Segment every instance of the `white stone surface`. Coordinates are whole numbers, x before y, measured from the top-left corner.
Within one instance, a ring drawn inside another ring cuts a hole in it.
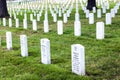
[[[36,31],[37,31],[37,22],[34,18],[32,21],[33,26],[33,30]]]
[[[48,20],[44,20],[44,32],[47,33],[49,32],[49,25]]]
[[[111,9],[111,17],[114,18],[115,16],[115,10],[113,9]]]
[[[57,22],[57,14],[54,13],[53,18],[53,22]]]
[[[21,52],[21,56],[23,57],[27,57],[28,55],[28,47],[27,40],[27,36],[25,35],[20,35],[20,40]]]
[[[93,13],[89,13],[89,24],[94,24],[94,14]]]
[[[30,21],[34,20],[33,19],[33,14],[30,14]]]
[[[45,38],[44,38],[40,40],[41,46],[41,62],[44,64],[51,64],[50,53],[50,40]]]
[[[10,32],[6,32],[6,41],[7,49],[10,50],[12,49],[12,33]]]
[[[58,21],[57,24],[57,31],[58,35],[62,35],[63,33],[63,21]]]
[[[74,24],[74,35],[77,36],[81,36],[81,22],[79,21],[75,21]]]
[[[96,25],[96,39],[104,39],[104,22],[97,22]]]
[[[6,26],[6,18],[3,18],[3,26]]]
[[[98,9],[97,12],[97,18],[101,18],[102,17],[101,14],[101,9]]]
[[[40,21],[40,14],[37,14],[37,21]]]
[[[75,21],[80,21],[80,17],[79,13],[75,13]]]
[[[12,20],[13,19],[9,18],[9,27],[12,27]]]
[[[89,10],[86,10],[85,14],[86,12],[86,18],[89,18]]]
[[[26,29],[27,29],[27,20],[25,19],[23,19],[23,28]]]
[[[17,17],[15,22],[16,24],[16,28],[20,27],[19,26],[19,19]]]
[[[96,13],[96,7],[93,7],[93,13]]]
[[[79,75],[85,75],[85,50],[84,46],[83,46],[79,44],[73,44],[71,47],[72,63],[72,72]]]
[[[111,14],[110,13],[106,13],[106,25],[111,25],[112,21]]]
[[[67,23],[68,19],[67,21],[67,15],[68,14],[64,13],[63,18],[63,22],[66,23]]]

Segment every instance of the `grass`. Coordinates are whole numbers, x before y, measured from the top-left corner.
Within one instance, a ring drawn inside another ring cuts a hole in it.
[[[43,17],[42,15],[41,20],[42,21],[38,22],[38,31],[36,32],[35,33],[32,29],[32,24],[29,20],[28,23],[28,29],[24,30],[22,26],[22,17],[18,16],[20,20],[20,28],[15,28],[14,24],[15,24],[13,20],[13,26],[14,27],[10,28],[7,26],[0,26],[0,35],[2,40],[2,44],[0,48],[0,80],[119,80],[120,78],[120,24],[119,26],[120,18],[120,9],[116,17],[111,20],[113,20],[112,25],[106,25],[105,28],[105,39],[103,40],[96,40],[95,34],[96,32],[96,26],[95,24],[91,25],[88,24],[88,19],[86,19],[84,14],[80,9],[80,16],[82,27],[82,36],[76,37],[75,38],[73,30],[74,22],[74,16],[75,10],[73,10],[70,18],[68,18],[68,23],[64,24],[64,34],[62,35],[57,35],[57,27],[56,29],[57,24],[52,22],[52,18],[49,13],[49,20],[50,32],[48,33],[44,33],[43,30]],[[71,45],[73,44],[81,44],[86,47],[85,48],[86,74],[85,76],[80,76],[72,73],[71,70]],[[41,63],[40,52],[40,39],[42,38],[46,38],[50,39],[51,46],[51,60],[52,64],[48,65],[45,65]],[[19,36],[23,34],[27,35],[28,39],[29,57],[21,57],[20,54],[20,43]],[[13,50],[8,51],[6,48],[6,40],[5,35],[6,31],[10,31],[12,32],[13,40]],[[101,19],[99,19],[95,18],[95,23],[99,21],[101,21],[105,22],[104,13]],[[62,18],[57,18],[60,19]]]

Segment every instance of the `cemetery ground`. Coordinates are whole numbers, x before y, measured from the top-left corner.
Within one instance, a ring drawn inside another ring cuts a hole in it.
[[[15,28],[15,21],[13,21],[13,25],[10,29],[8,26],[8,22],[7,21],[7,26],[2,26],[2,23],[0,26],[1,45],[0,48],[0,80],[103,80],[101,79],[110,80],[119,80],[120,78],[120,9],[118,14],[116,14],[116,17],[112,19],[112,25],[105,25],[105,39],[101,40],[96,40],[96,22],[100,21],[104,21],[105,23],[105,15],[102,15],[102,18],[100,19],[95,18],[95,24],[90,25],[88,22],[88,19],[85,18],[85,14],[82,10],[78,11],[80,12],[80,19],[82,28],[82,35],[78,37],[74,36],[74,18],[75,10],[73,10],[70,18],[68,18],[68,23],[63,24],[64,28],[64,32],[62,35],[58,35],[57,32],[57,23],[54,23],[52,18],[49,13],[49,24],[50,30],[48,33],[44,33],[43,28],[43,21],[44,17],[42,15],[41,20],[41,21],[37,23],[38,27],[38,31],[33,31],[32,28],[32,22],[28,21],[28,29],[23,29],[23,25],[21,16],[19,16],[20,22],[20,26],[19,28]],[[84,76],[80,76],[75,74],[71,72],[71,45],[73,44],[82,44],[85,48],[85,61],[86,75]],[[51,64],[47,65],[41,63],[40,52],[40,39],[42,39],[43,38],[47,38],[50,40],[51,56]],[[23,34],[27,35],[28,39],[28,50],[29,56],[27,57],[21,57],[20,53],[20,35],[21,35]],[[8,31],[12,32],[13,44],[13,49],[11,50],[7,50],[6,47],[6,40],[5,35],[7,30]],[[59,21],[63,18],[58,18]]]

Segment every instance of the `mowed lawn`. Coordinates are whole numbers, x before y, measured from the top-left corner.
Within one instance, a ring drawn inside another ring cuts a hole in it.
[[[2,26],[2,23],[0,26],[1,45],[0,48],[0,80],[114,80],[119,80],[120,78],[120,9],[116,15],[116,17],[112,19],[112,25],[105,25],[105,39],[103,40],[96,40],[96,22],[102,21],[105,22],[105,14],[102,14],[102,18],[101,19],[97,19],[95,13],[95,24],[89,26],[88,19],[85,18],[85,15],[81,9],[79,10],[82,29],[82,35],[78,37],[74,36],[74,19],[75,9],[74,9],[71,14],[71,18],[68,18],[68,23],[64,24],[64,34],[62,35],[58,35],[57,32],[57,23],[54,23],[50,13],[49,14],[49,26],[50,30],[48,33],[44,33],[43,28],[43,22],[44,16],[41,17],[41,21],[39,22],[38,23],[38,30],[33,32],[32,27],[32,21],[31,23],[28,18],[28,29],[27,30],[23,29],[23,25],[22,21],[23,17],[19,16],[18,16],[20,20],[20,28],[15,28],[15,22],[13,18],[13,27],[11,28],[8,27],[8,19],[7,22],[7,26]],[[85,55],[86,75],[84,76],[80,76],[75,74],[71,72],[71,45],[73,44],[82,44],[85,48]],[[51,60],[52,64],[46,65],[41,63],[40,46],[40,39],[42,39],[43,38],[47,38],[50,40],[51,56]],[[23,34],[27,35],[28,39],[28,43],[29,55],[28,57],[21,57],[20,52],[21,54],[20,47],[20,35],[21,35]],[[6,39],[5,35],[7,31],[8,31],[12,32],[13,42],[13,49],[9,51],[9,50],[6,49]],[[63,18],[58,18],[59,21]]]

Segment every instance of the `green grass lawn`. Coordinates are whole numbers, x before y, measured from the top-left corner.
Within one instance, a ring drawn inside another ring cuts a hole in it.
[[[36,32],[35,33],[32,29],[32,24],[29,20],[28,23],[28,29],[24,31],[22,24],[22,17],[18,16],[20,20],[20,28],[15,28],[15,21],[13,21],[13,27],[11,28],[7,27],[9,26],[4,26],[0,25],[0,34],[2,41],[2,43],[0,47],[0,80],[114,80],[119,80],[120,78],[120,9],[116,17],[112,19],[112,25],[105,26],[105,39],[103,40],[96,40],[96,22],[101,21],[105,22],[105,15],[103,14],[101,19],[99,19],[95,18],[95,24],[89,26],[88,19],[85,18],[85,15],[82,10],[78,11],[80,12],[80,17],[82,28],[82,35],[78,37],[74,37],[74,16],[75,10],[73,10],[70,18],[68,18],[68,23],[64,24],[64,34],[62,35],[58,35],[57,32],[57,23],[54,23],[50,14],[49,15],[49,25],[50,29],[49,33],[44,33],[43,30],[43,17],[42,15],[41,20],[42,21],[38,22],[38,31]],[[84,76],[80,76],[75,74],[71,72],[71,45],[73,44],[81,44],[86,47],[85,48],[85,53],[86,75]],[[40,39],[42,38],[47,38],[50,40],[51,54],[51,60],[52,64],[46,65],[41,63],[40,46]],[[27,35],[28,39],[29,57],[21,57],[20,53],[20,35],[21,35],[23,34]],[[6,31],[10,31],[12,32],[13,42],[13,50],[8,51],[6,48],[6,40],[5,35]],[[59,20],[62,18],[58,18]]]

